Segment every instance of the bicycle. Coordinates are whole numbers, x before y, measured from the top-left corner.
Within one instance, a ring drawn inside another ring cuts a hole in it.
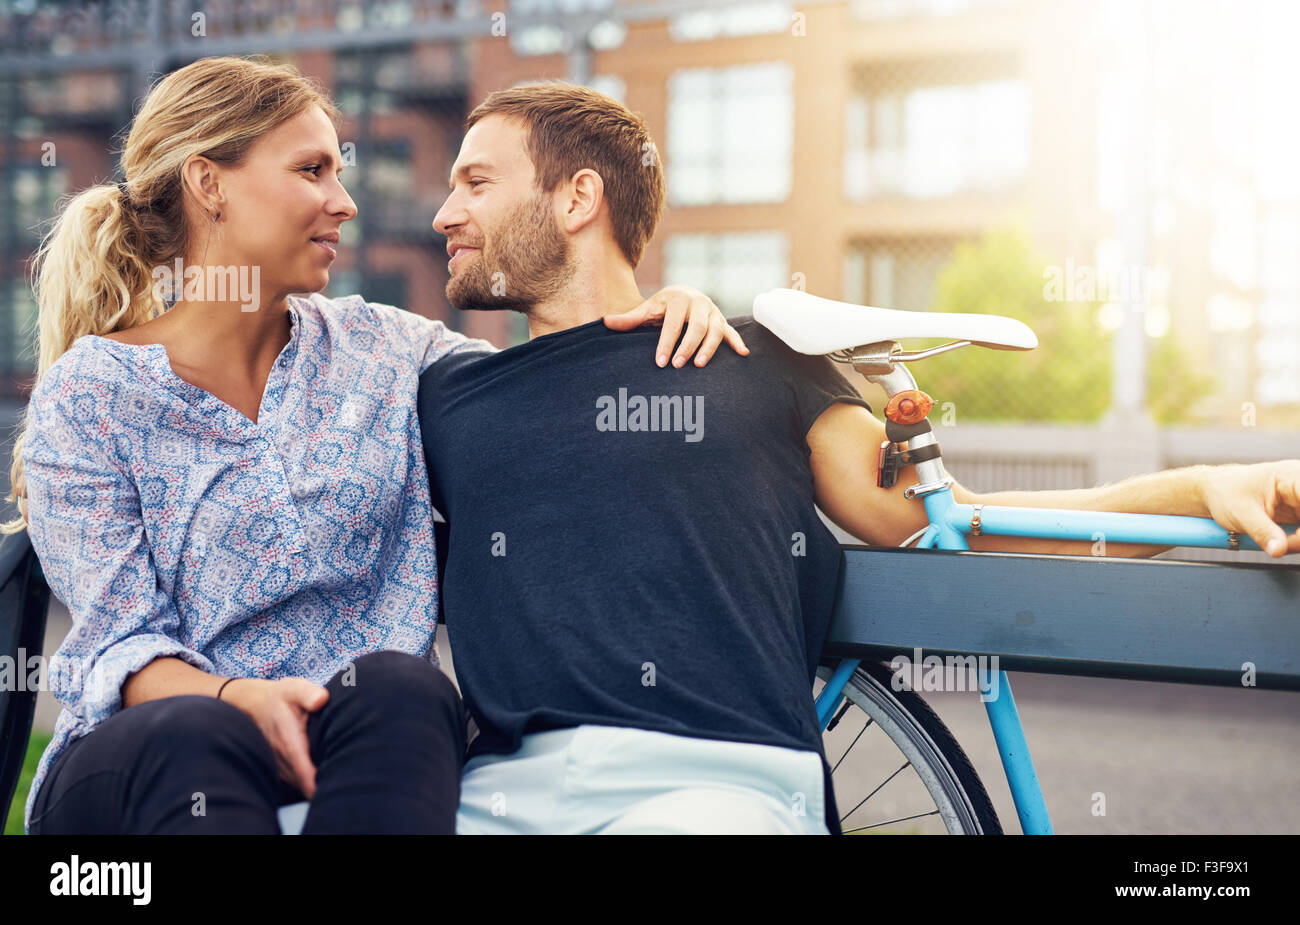
[[[878,448],[877,485],[892,488],[901,465],[914,464],[919,481],[905,490],[904,497],[924,503],[929,525],[900,544],[920,550],[964,551],[964,556],[1013,558],[1021,568],[1030,560],[1053,560],[1061,565],[1081,557],[970,552],[966,538],[971,533],[1070,540],[1095,540],[1098,533],[1117,542],[1229,549],[1260,549],[1250,538],[1229,532],[1207,517],[1087,512],[956,503],[936,437],[926,416],[934,401],[918,388],[907,363],[971,345],[1023,351],[1038,346],[1033,330],[1015,319],[991,315],[898,311],[837,302],[796,290],[774,289],[755,297],[752,316],[795,351],[846,363],[886,391],[886,441]],[[833,776],[873,724],[902,752],[904,762],[846,812],[840,799],[843,824],[910,766],[935,809],[881,822],[843,828],[847,834],[938,816],[948,834],[999,834],[1003,830],[981,779],[947,727],[914,690],[898,688],[891,665],[850,655],[834,663],[823,661],[813,693]],[[1026,834],[1052,834],[1052,827],[1005,670],[980,680],[980,689],[1021,826]],[[1233,680],[1232,668],[1178,652],[1165,658],[1166,664],[1128,666],[1116,655],[1079,665],[1053,659],[1065,653],[1021,652],[1019,662],[1037,671],[1224,684]],[[1300,566],[1245,566],[1287,576],[1285,582],[1241,584],[1263,600],[1274,623],[1279,623],[1300,595]],[[1300,689],[1294,641],[1286,638],[1287,653],[1269,665],[1268,686]],[[865,724],[842,753],[832,750],[831,736],[852,706],[866,715]],[[891,643],[871,640],[859,622],[843,634],[849,646],[876,652],[889,652]],[[842,567],[837,618],[870,600],[863,591],[846,602]],[[914,352],[904,352],[899,340],[940,337],[950,343]],[[971,652],[936,639],[930,648],[917,639],[914,646],[934,652]],[[1209,575],[1189,571],[1202,588]],[[1255,581],[1248,572],[1234,575],[1239,582]],[[899,763],[885,761],[882,774]],[[1145,565],[1174,565],[1169,559]],[[1206,563],[1178,563],[1203,568]]]

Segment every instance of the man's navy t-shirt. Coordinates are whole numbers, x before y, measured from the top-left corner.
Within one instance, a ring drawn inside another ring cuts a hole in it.
[[[815,751],[825,759],[810,693],[831,610],[840,559],[839,544],[816,515],[806,433],[822,412],[839,400],[869,407],[828,360],[795,353],[749,318],[731,320],[752,351],[746,359],[723,346],[706,367],[658,368],[653,361],[658,329],[612,332],[599,320],[498,352],[453,354],[434,363],[420,378],[419,415],[434,504],[448,520],[451,535],[441,597],[460,688],[480,731],[469,755],[513,752],[527,732],[589,724],[612,725]],[[834,798],[827,781],[828,818]]]

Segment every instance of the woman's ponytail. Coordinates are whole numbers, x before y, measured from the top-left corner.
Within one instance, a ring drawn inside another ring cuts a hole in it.
[[[152,296],[152,257],[136,223],[122,186],[99,185],[88,189],[71,199],[37,253],[32,282],[38,308],[39,350],[36,381],[81,335],[103,334],[143,324],[164,308]]]
[[[163,308],[152,295],[152,264],[124,185],[94,185],[69,200],[40,246],[33,262],[32,283],[37,305],[37,362],[35,383],[39,383],[48,369],[84,334],[102,334],[131,327],[151,319]],[[26,524],[25,487],[21,453],[26,436],[25,417],[14,445],[9,499],[19,506],[19,519],[0,524],[0,533],[19,532]]]

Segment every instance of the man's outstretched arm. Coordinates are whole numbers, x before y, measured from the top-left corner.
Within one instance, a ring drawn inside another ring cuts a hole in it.
[[[1086,489],[976,493],[953,481],[953,495],[958,503],[1095,511],[1166,514],[1211,517],[1224,528],[1248,535],[1274,557],[1300,552],[1300,532],[1288,536],[1277,524],[1300,522],[1300,459],[1247,465],[1197,466],[1137,476],[1112,484]],[[886,439],[884,426],[864,408],[839,402],[819,417],[807,434],[818,505],[839,526],[871,544],[898,545],[928,523],[922,502],[904,498],[904,489],[918,481],[914,465],[901,467],[894,488],[877,488],[875,466],[879,445]],[[1092,542],[984,535],[967,537],[972,550],[1087,555],[1092,552]],[[1147,558],[1172,547],[1108,542],[1107,555]]]

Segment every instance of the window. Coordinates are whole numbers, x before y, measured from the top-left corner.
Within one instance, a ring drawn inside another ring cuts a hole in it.
[[[524,26],[515,31],[509,32],[512,50],[521,55],[536,56],[559,54],[569,51],[570,40],[568,34],[561,26],[548,23]]]
[[[951,258],[955,242],[944,239],[894,239],[856,242],[846,256],[844,287],[845,300],[883,308],[920,311],[928,310],[934,298],[936,280]]]
[[[926,16],[949,16],[966,12],[979,7],[994,7],[1008,4],[1017,0],[852,0],[851,9],[856,18],[867,21],[884,21]]]
[[[409,142],[391,142],[373,150],[360,166],[365,171],[366,181],[371,192],[378,198],[386,200],[401,200],[410,196],[415,187],[412,170],[410,146]]]
[[[365,276],[362,291],[367,301],[379,303],[409,310],[409,304],[407,300],[407,292],[408,278],[403,274],[384,274],[372,273]]]
[[[720,9],[701,9],[673,17],[669,22],[669,34],[676,41],[683,42],[708,40],[724,37],[732,37],[783,32],[791,26],[793,13],[792,4],[780,2],[764,2],[727,7]]]
[[[345,117],[359,117],[363,111],[370,115],[391,114],[400,108],[399,91],[411,85],[412,54],[409,49],[400,48],[376,52],[341,52],[334,57],[334,100]],[[406,77],[406,84],[401,83],[401,77]]]
[[[522,312],[510,312],[507,334],[507,347],[519,345],[526,343],[530,340],[527,314]]]
[[[1210,267],[1221,280],[1243,290],[1250,290],[1257,285],[1257,270],[1260,257],[1258,253],[1256,208],[1253,191],[1246,187],[1225,182],[1218,185],[1212,200],[1212,227],[1208,254]]]
[[[336,299],[359,294],[368,302],[374,302],[411,310],[408,300],[408,277],[404,274],[398,273],[394,274],[372,273],[363,276],[354,270],[331,271],[327,292],[329,298]]]
[[[519,55],[535,56],[565,53],[571,50],[573,41],[572,26],[561,25],[571,16],[580,21],[583,14],[595,14],[610,8],[613,0],[510,0],[506,28],[512,50]],[[617,24],[609,21],[603,21],[596,24],[590,35],[582,38],[598,49],[613,47],[622,42],[622,34]],[[551,22],[518,23],[515,17],[536,19],[551,18]]]
[[[400,28],[409,24],[412,19],[412,13],[411,4],[405,0],[395,0],[395,2],[372,2],[368,4],[366,12],[369,26],[377,28]]]
[[[331,270],[329,283],[327,285],[327,293],[329,298],[336,299],[351,295],[362,294],[369,301],[373,301],[369,294],[364,292],[359,274],[352,270]]]
[[[738,232],[734,233],[690,233],[672,235],[665,244],[664,279],[674,283],[686,283],[706,292],[728,316],[751,314],[754,297],[763,291],[790,286],[788,237],[782,232]]]
[[[417,183],[414,176],[410,141],[393,140],[379,143],[372,150],[358,153],[358,168],[364,178],[359,190],[370,214],[364,228],[376,238],[400,237],[433,241],[432,220],[442,202],[438,189]],[[359,224],[351,221],[343,226]]]
[[[11,168],[12,188],[15,207],[13,225],[18,230],[20,241],[24,235],[28,237],[28,243],[34,246],[43,231],[48,230],[49,224],[56,214],[59,197],[66,193],[66,170],[60,167],[18,166]]]
[[[587,81],[587,86],[617,100],[626,106],[626,82],[623,78],[616,75],[596,75]]]
[[[669,202],[673,205],[774,202],[784,201],[790,193],[793,125],[792,69],[785,63],[767,63],[722,69],[679,70],[670,78],[668,89],[667,161]]]
[[[1300,371],[1295,358],[1300,355],[1300,265],[1300,215],[1289,209],[1280,209],[1262,220],[1259,224],[1261,301],[1257,317],[1256,371],[1258,376],[1255,391],[1263,404],[1274,404],[1300,402]]]
[[[34,350],[37,320],[37,307],[32,291],[25,281],[10,282],[6,292],[0,294],[8,298],[3,306],[5,317],[0,320],[0,342],[4,345],[0,350],[0,367],[10,374],[27,375],[35,371],[35,354]]]
[[[125,91],[125,81],[122,72],[109,70],[48,75],[23,79],[20,85],[22,100],[20,104],[31,115],[42,117],[65,117],[71,115],[91,115],[120,112],[127,107],[128,95]]]
[[[1256,344],[1257,377],[1256,390],[1262,404],[1300,403],[1300,372],[1296,366],[1296,358],[1300,351],[1300,328],[1294,323],[1300,316],[1300,298],[1266,300],[1260,307],[1259,320],[1259,339]]]
[[[881,196],[903,196],[916,199],[1007,190],[1024,174],[1028,164],[1030,93],[1023,80],[1009,79],[971,83],[874,90],[859,93],[848,102],[845,117],[844,189],[847,198],[859,201]]]

